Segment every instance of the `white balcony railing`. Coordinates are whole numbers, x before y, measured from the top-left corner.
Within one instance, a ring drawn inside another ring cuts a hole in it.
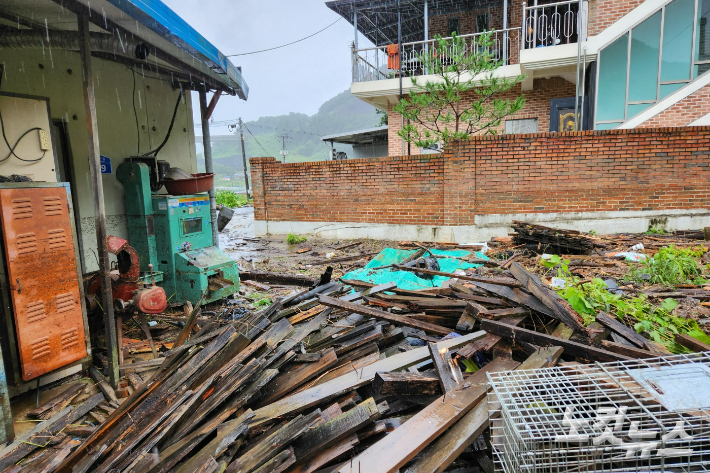
[[[419,56],[426,50],[437,50],[437,56],[443,64],[449,62],[452,55],[452,50],[440,50],[437,40],[429,40],[407,43],[403,43],[401,52],[393,51],[389,55],[387,46],[360,49],[352,51],[352,76],[353,82],[361,82],[381,80],[399,77],[400,69],[399,61],[401,58],[401,70],[402,76],[407,77],[425,75],[429,72],[424,69]],[[494,31],[492,35],[493,45],[489,47],[489,53],[505,65],[517,63],[521,47],[520,40],[520,28],[511,28],[504,30]],[[459,36],[464,40],[465,52],[481,51],[480,38],[483,33],[472,34]]]
[[[585,41],[587,20],[586,9],[586,3],[578,0],[572,0],[535,6],[528,6],[523,2],[523,49],[530,49],[565,44],[576,43],[580,37]]]

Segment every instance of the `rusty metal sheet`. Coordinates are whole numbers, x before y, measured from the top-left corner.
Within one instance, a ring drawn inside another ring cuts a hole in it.
[[[87,355],[79,285],[66,191],[64,188],[19,188],[15,189],[0,189],[0,209],[13,310],[23,380],[27,381],[81,359]]]

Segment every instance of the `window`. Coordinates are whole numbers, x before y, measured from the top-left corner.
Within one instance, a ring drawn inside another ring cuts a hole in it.
[[[202,232],[202,218],[193,218],[189,219],[182,219],[182,227],[183,232],[181,233],[185,236],[190,234]]]
[[[505,120],[505,134],[519,134],[538,133],[538,118],[532,118],[530,119],[523,119]]]
[[[483,13],[485,14],[477,15],[476,20],[476,32],[479,33],[483,32],[488,31],[488,13]]]
[[[459,18],[450,18],[448,21],[448,35],[451,36],[455,33],[459,34]]]
[[[600,60],[598,83],[597,105],[596,122],[624,121],[625,117],[625,110],[627,75],[628,47],[628,34],[626,34],[599,53]]]

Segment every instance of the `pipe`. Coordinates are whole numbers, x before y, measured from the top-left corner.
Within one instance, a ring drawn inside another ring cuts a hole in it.
[[[78,51],[80,50],[80,35],[75,31],[63,31],[51,30],[47,31],[25,30],[14,30],[0,35],[0,49],[46,48],[51,47],[55,48]],[[116,34],[110,34],[91,32],[89,40],[92,52],[102,52],[144,60],[149,54],[149,49],[146,43],[127,36],[122,38]]]
[[[209,126],[209,122],[206,116],[207,111],[206,86],[199,88],[199,96],[202,136],[203,136],[203,149],[205,164],[205,169],[207,173],[214,173],[211,149],[211,139]],[[209,192],[210,212],[210,216],[212,231],[213,246],[219,249],[219,241],[216,204],[215,191],[214,183]]]

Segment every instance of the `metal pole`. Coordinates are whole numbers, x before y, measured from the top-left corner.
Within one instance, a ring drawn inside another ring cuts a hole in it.
[[[424,5],[424,41],[425,55],[428,55],[429,49],[428,40],[429,42],[428,16],[428,0],[425,0]],[[423,72],[428,75],[428,68]]]
[[[582,10],[582,0],[578,0],[577,27],[577,31],[578,39],[577,37],[578,49],[577,63],[576,74],[576,84],[575,107],[575,115],[574,117],[575,131],[579,131],[578,114],[579,105],[580,79],[580,72],[581,50],[581,25],[580,14]]]
[[[83,88],[89,155],[90,174],[94,192],[93,196],[99,266],[99,271],[101,278],[101,286],[103,318],[108,359],[109,380],[113,388],[117,387],[119,376],[119,363],[117,345],[116,321],[114,317],[112,286],[110,271],[109,253],[106,242],[108,236],[105,218],[105,207],[102,178],[101,173],[100,154],[95,97],[93,78],[89,29],[89,17],[84,14],[78,16],[79,42],[83,73]]]
[[[401,18],[400,2],[397,0],[398,26],[398,48],[399,82],[399,100],[401,101],[403,97],[402,72],[403,53],[402,48],[402,41]],[[404,117],[402,114],[401,125],[404,128]],[[402,153],[404,153],[404,139],[402,139]]]
[[[353,11],[354,39],[354,44],[356,51],[358,48],[358,35],[357,14],[357,10],[353,5]]]
[[[586,84],[586,53],[588,47],[584,46],[583,53],[583,58],[582,65],[583,63],[582,76],[582,80],[581,103],[581,108],[580,113],[582,120],[582,128],[584,128],[584,121],[585,113],[584,108],[585,104]]]
[[[527,25],[526,18],[526,4],[527,3],[523,2],[522,7],[522,16],[521,39],[521,50],[526,49],[527,36],[526,23]]]
[[[241,117],[239,119],[239,130],[240,134],[242,155],[243,161],[244,175],[246,190],[247,199],[251,198],[249,188],[249,181],[247,169],[247,162],[245,152],[245,147],[243,131],[243,125]]]
[[[211,139],[209,126],[209,122],[207,118],[207,101],[206,97],[207,87],[204,83],[199,90],[199,97],[202,133],[203,139],[203,149],[205,164],[205,169],[207,173],[214,173],[213,166],[211,148]],[[209,191],[210,211],[210,217],[212,228],[213,245],[219,249],[219,241],[217,223],[217,214],[215,192],[214,184]]]
[[[508,0],[504,0],[503,13],[503,27],[504,31],[503,40],[503,56],[504,64],[508,66],[508,31],[507,33],[508,25]]]

